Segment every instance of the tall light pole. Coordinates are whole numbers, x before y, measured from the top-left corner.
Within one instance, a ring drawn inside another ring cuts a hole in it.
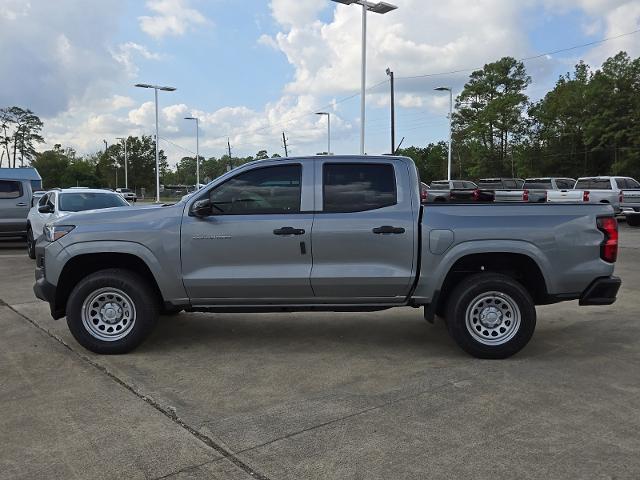
[[[448,91],[450,96],[449,109],[449,125],[448,148],[448,170],[447,179],[451,181],[452,167],[452,114],[453,108],[452,93],[452,89],[449,87],[438,87],[433,90],[440,91]]]
[[[125,182],[125,188],[128,188],[128,172],[127,161],[128,163],[127,154],[127,140],[128,139],[120,137],[115,138],[122,141],[124,145],[124,162]]]
[[[327,116],[327,155],[331,155],[331,139],[330,118],[330,113],[328,112],[318,112],[315,114],[322,116]]]
[[[195,120],[196,126],[196,190],[199,190],[200,186],[199,160],[199,118],[195,117],[185,117],[184,120]]]
[[[156,203],[160,203],[160,183],[159,160],[159,137],[158,114],[158,90],[167,91],[174,91],[177,89],[174,87],[164,86],[160,86],[148,84],[135,84],[134,87],[145,88],[149,88],[154,89],[155,97],[155,123],[156,133],[155,146],[156,168]]]
[[[380,14],[384,14],[396,9],[397,6],[384,2],[373,3],[366,0],[331,0],[337,3],[348,5],[356,4],[362,6],[362,33],[361,72],[361,104],[360,119],[361,123],[360,146],[360,154],[364,156],[365,150],[365,113],[366,71],[366,50],[367,28],[367,11]]]
[[[395,143],[395,111],[394,88],[394,72],[387,68],[386,73],[390,78],[390,84],[391,122],[391,155],[394,155],[396,150]]]

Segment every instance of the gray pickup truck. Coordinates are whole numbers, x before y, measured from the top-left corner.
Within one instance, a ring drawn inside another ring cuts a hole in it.
[[[528,344],[536,324],[536,305],[579,299],[581,305],[601,305],[614,303],[621,281],[613,275],[619,231],[610,205],[471,204],[421,204],[418,172],[411,159],[404,157],[324,156],[263,160],[247,164],[224,174],[190,197],[175,204],[131,209],[113,209],[73,214],[48,225],[37,247],[35,296],[48,302],[54,319],[66,316],[69,329],[80,344],[96,353],[123,353],[132,350],[148,336],[161,311],[254,312],[322,311],[375,311],[398,307],[423,307],[425,319],[443,318],[452,337],[466,352],[481,358],[508,358]]]

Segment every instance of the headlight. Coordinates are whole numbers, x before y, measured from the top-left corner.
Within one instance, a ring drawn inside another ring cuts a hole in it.
[[[76,227],[72,225],[58,225],[46,224],[43,231],[45,239],[50,242],[56,241],[64,236],[73,230]]]

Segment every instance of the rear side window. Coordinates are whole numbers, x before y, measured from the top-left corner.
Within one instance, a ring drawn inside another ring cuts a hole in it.
[[[501,181],[493,181],[487,180],[489,181],[484,181],[480,180],[479,182],[478,180],[478,185],[480,188],[491,189],[500,189],[503,187]]]
[[[0,199],[11,199],[20,198],[22,195],[22,187],[21,182],[16,181],[4,180],[0,180]]]
[[[454,181],[453,183],[453,187],[456,189],[463,189],[465,188],[464,183],[465,182],[459,181]]]
[[[355,212],[373,210],[397,204],[396,182],[392,164],[367,164],[363,163],[345,164],[334,164],[326,163],[323,167],[323,211],[328,212]]]

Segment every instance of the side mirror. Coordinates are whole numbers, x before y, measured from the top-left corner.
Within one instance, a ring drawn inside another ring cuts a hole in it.
[[[211,203],[209,199],[205,199],[194,202],[190,209],[190,213],[194,216],[199,217],[205,217],[210,216],[212,212]]]
[[[52,206],[48,204],[43,205],[38,207],[38,212],[41,213],[46,214],[53,213],[54,210]]]

